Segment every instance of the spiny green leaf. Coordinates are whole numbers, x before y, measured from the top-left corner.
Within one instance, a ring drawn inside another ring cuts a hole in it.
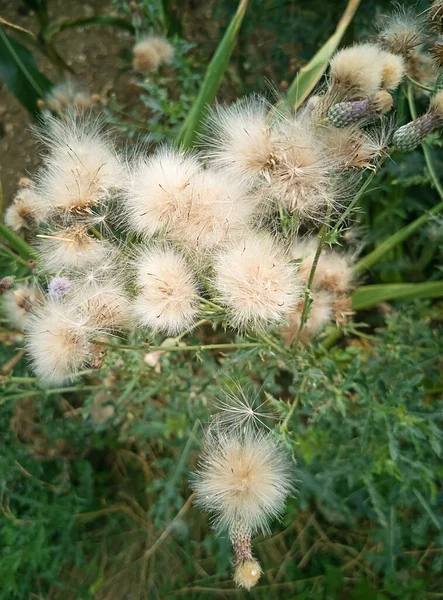
[[[30,51],[24,46],[6,34],[3,28],[0,25],[0,77],[6,84],[9,89],[30,113],[34,115],[39,113],[37,101],[42,98],[48,93],[52,86],[51,82],[38,70],[34,57]]]
[[[288,91],[286,102],[292,107],[296,108],[302,104],[312,91],[324,73],[332,56],[337,48],[360,3],[360,0],[349,0],[346,8],[340,20],[334,33],[314,56],[309,63],[300,69],[295,78]]]
[[[194,145],[203,117],[208,105],[212,103],[215,98],[228,64],[247,8],[248,0],[241,0],[237,10],[218,47],[209,65],[201,88],[198,96],[179,133],[177,141],[182,147],[188,148]]]

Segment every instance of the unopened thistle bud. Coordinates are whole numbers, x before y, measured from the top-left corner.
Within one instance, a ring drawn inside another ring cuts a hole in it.
[[[388,112],[392,107],[393,102],[392,97],[387,91],[380,91],[371,95],[368,99],[359,101],[341,102],[336,104],[329,110],[328,117],[331,124],[335,127],[342,128],[356,123],[364,119],[380,116]]]
[[[443,92],[438,92],[431,101],[428,111],[423,115],[401,127],[393,134],[393,142],[399,151],[407,152],[411,151],[419,145],[425,137],[437,128],[443,125]]]
[[[443,33],[443,0],[437,0],[431,4],[429,15],[429,18],[432,28],[439,33]]]

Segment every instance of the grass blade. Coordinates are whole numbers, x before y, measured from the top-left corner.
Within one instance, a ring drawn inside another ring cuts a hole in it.
[[[292,107],[296,108],[304,102],[319,81],[326,70],[330,59],[337,48],[360,3],[360,0],[349,0],[346,8],[338,24],[334,33],[307,64],[299,70],[288,91],[286,102]]]
[[[247,7],[248,0],[241,0],[235,13],[209,65],[201,88],[198,96],[179,133],[177,141],[182,147],[188,148],[194,145],[206,108],[212,103],[215,98],[230,59]]]
[[[361,286],[355,290],[352,296],[352,310],[360,310],[372,307],[381,302],[392,300],[400,300],[422,298],[433,298],[443,296],[443,281],[431,281],[433,282],[419,283],[379,284],[373,285]]]

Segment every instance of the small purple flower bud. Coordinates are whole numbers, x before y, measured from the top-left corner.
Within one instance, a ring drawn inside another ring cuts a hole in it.
[[[48,295],[53,298],[57,300],[62,300],[66,296],[69,291],[71,286],[71,282],[67,279],[62,277],[54,277],[50,282],[48,288]]]

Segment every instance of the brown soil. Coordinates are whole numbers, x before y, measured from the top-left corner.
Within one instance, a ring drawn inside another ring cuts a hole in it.
[[[103,95],[112,88],[124,63],[120,56],[121,50],[132,48],[133,40],[130,34],[117,28],[103,27],[91,27],[66,30],[56,35],[55,40],[57,48],[66,62],[76,72],[73,77],[92,92]],[[39,154],[30,128],[32,120],[27,112],[0,81],[0,175],[3,185],[5,206],[9,203],[16,190],[18,180],[27,173],[33,174],[39,162]],[[78,18],[98,13],[112,14],[112,0],[92,0],[88,3],[62,0],[50,0],[48,4],[50,12],[51,22],[60,20]],[[6,20],[36,33],[38,29],[34,16],[21,14],[19,1],[0,0],[0,16]],[[40,52],[36,57],[39,69],[55,83],[60,79],[56,69]],[[128,85],[127,93],[133,93]]]

